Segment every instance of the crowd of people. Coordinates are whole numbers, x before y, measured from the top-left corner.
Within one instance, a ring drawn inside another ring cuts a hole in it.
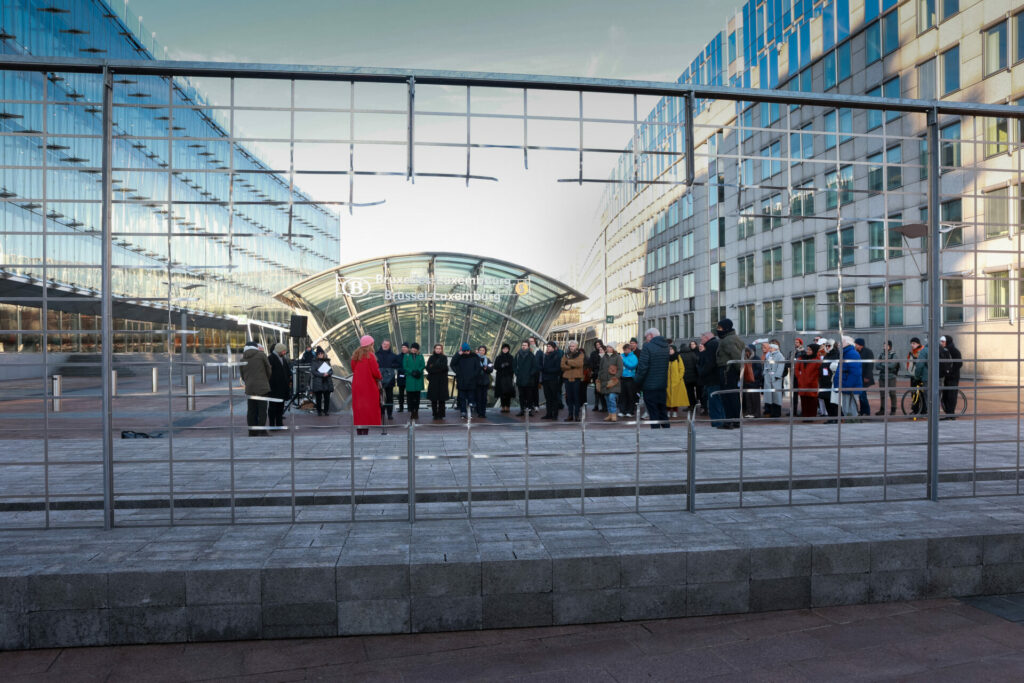
[[[446,419],[452,381],[458,413],[462,420],[486,418],[491,392],[502,413],[510,413],[515,400],[519,417],[536,415],[544,395],[542,420],[581,421],[591,384],[594,388],[594,412],[605,413],[604,421],[614,422],[623,417],[650,420],[652,428],[669,428],[670,419],[698,409],[708,416],[713,428],[738,429],[741,418],[782,418],[787,392],[790,397],[790,416],[808,421],[857,421],[872,414],[870,397],[878,394],[877,416],[897,412],[897,385],[905,375],[913,389],[927,386],[929,348],[913,336],[906,358],[898,358],[890,340],[877,355],[858,337],[797,339],[788,358],[777,339],[758,339],[746,344],[726,317],[711,331],[679,348],[654,328],[647,329],[642,345],[635,338],[621,345],[597,340],[589,356],[575,339],[560,350],[557,342],[528,337],[514,354],[506,342],[492,360],[486,347],[463,343],[449,359],[440,343],[425,358],[417,342],[403,343],[397,352],[386,339],[376,350],[374,338],[365,334],[351,357],[353,418],[359,432],[394,419],[394,413],[408,411],[410,420],[418,421],[424,391],[435,423]],[[276,344],[269,358],[261,345],[250,341],[244,349],[241,373],[248,399],[247,421],[252,436],[269,434],[261,426],[281,427],[285,402],[292,396],[292,375],[284,344]],[[956,419],[962,356],[951,335],[939,338],[938,353],[943,419]],[[329,415],[334,372],[323,348],[307,349],[299,362],[309,365],[310,387],[318,415]],[[914,413],[926,414],[925,391],[920,391],[912,407]]]

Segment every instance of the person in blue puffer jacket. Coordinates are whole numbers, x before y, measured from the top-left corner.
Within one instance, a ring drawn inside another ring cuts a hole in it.
[[[859,415],[858,394],[863,388],[863,372],[861,358],[855,346],[854,339],[845,335],[842,338],[842,351],[840,364],[840,371],[835,373],[833,377],[833,388],[840,393],[841,416],[851,416],[855,418]]]
[[[635,380],[635,375],[639,360],[629,343],[623,345],[621,358],[623,365],[623,372],[621,380],[621,390],[619,396],[619,416],[633,417],[637,404],[637,398]]]

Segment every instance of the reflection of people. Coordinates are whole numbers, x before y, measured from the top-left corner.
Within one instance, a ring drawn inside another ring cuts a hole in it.
[[[333,392],[333,371],[330,367],[330,363],[323,348],[316,347],[314,363],[311,368],[311,390],[314,396],[318,416],[328,416],[330,407],[330,397]],[[328,367],[324,373],[321,369],[325,363]]]
[[[277,343],[268,359],[271,367],[270,382],[270,397],[281,399],[281,402],[271,402],[267,409],[270,427],[283,427],[283,415],[286,401],[291,398],[291,371],[289,363],[286,358],[287,348],[283,343]]]
[[[266,397],[270,392],[270,380],[271,366],[265,353],[255,341],[249,341],[244,348],[242,358],[244,363],[240,368],[240,375],[245,387],[245,394],[249,396]],[[250,398],[247,402],[247,424],[250,428],[248,436],[265,436],[270,435],[264,430],[251,428],[265,426],[267,417],[267,401]]]
[[[350,364],[353,373],[352,392],[353,423],[357,428],[357,434],[368,434],[367,426],[381,425],[381,411],[380,386],[381,374],[373,348],[374,340],[370,335],[364,335],[360,340],[360,347],[351,355]]]
[[[433,351],[425,366],[428,380],[427,395],[431,403],[432,415],[435,421],[444,419],[446,415],[446,409],[445,404],[449,397],[448,380],[448,359],[443,352],[443,345],[435,344]]]

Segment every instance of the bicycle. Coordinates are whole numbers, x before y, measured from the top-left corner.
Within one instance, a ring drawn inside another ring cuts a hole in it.
[[[926,410],[923,410],[926,397],[926,387],[922,385],[918,387],[913,387],[904,393],[901,400],[901,410],[904,415],[915,417],[926,415]],[[964,391],[957,389],[957,410],[951,417],[958,417],[962,416],[966,413],[967,405],[967,398]],[[941,402],[941,393],[948,389],[940,388],[940,404]],[[940,417],[949,417],[944,412]]]

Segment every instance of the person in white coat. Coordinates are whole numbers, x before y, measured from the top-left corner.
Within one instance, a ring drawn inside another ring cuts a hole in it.
[[[770,342],[762,343],[763,365],[764,409],[767,416],[776,418],[781,417],[781,410],[783,399],[783,390],[786,361],[785,357],[780,351],[778,344]]]

